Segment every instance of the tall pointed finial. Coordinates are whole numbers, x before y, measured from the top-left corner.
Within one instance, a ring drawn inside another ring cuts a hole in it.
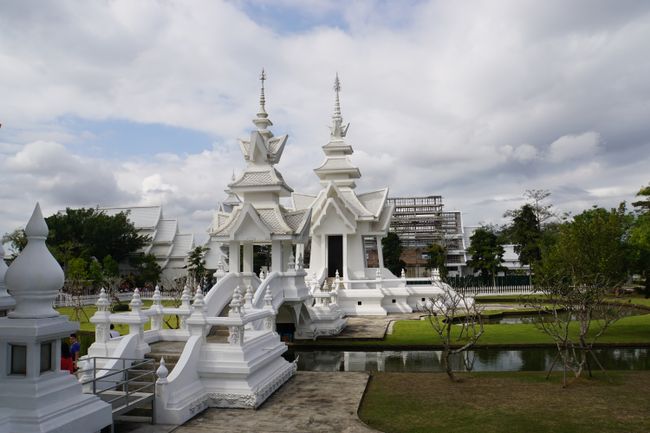
[[[340,95],[341,87],[340,80],[337,72],[336,75],[333,88],[335,92],[335,99],[334,112],[332,117],[333,123],[331,127],[331,137],[335,139],[340,139],[346,136],[349,124],[344,126],[341,112],[340,101]]]
[[[265,92],[264,83],[266,79],[266,74],[264,69],[262,69],[260,76],[261,85],[260,96],[260,110],[258,114],[258,117],[267,117],[267,114],[265,110]]]
[[[256,118],[253,119],[253,122],[261,133],[266,136],[272,136],[271,132],[267,128],[273,125],[271,121],[268,117],[265,107],[265,82],[267,78],[264,68],[260,75],[261,86],[260,95],[260,106]]]
[[[231,181],[234,182],[236,178],[235,175],[235,171],[233,168],[232,172]]]
[[[340,82],[339,77],[337,71],[333,88],[335,92],[335,101],[334,114],[333,118],[336,119],[342,119],[341,114],[341,112],[339,94],[341,90]]]

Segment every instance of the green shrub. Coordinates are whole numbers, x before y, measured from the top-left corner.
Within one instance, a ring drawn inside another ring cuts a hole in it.
[[[125,312],[130,310],[128,304],[117,304],[113,306],[112,311],[114,313],[121,312]]]

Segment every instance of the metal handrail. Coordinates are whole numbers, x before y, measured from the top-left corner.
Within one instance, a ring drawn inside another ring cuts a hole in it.
[[[112,399],[104,400],[110,404],[119,400],[124,399],[125,403],[120,409],[122,411],[132,406],[130,396],[141,391],[146,388],[152,388],[151,397],[152,405],[155,405],[155,387],[156,377],[154,367],[149,371],[137,368],[144,366],[155,366],[154,359],[119,358],[103,357],[93,357],[88,359],[93,361],[92,370],[92,379],[81,382],[82,386],[92,383],[92,394],[99,395],[122,387],[125,395],[119,395]],[[119,359],[122,364],[122,368],[109,368],[97,367],[97,359],[102,360],[114,360]],[[147,383],[132,391],[129,385],[147,376],[151,376],[151,383]],[[111,386],[98,390],[97,385],[98,382],[112,382]],[[119,379],[115,382],[106,379],[121,373],[126,379]],[[129,371],[138,372],[134,377],[127,377]],[[100,371],[107,371],[110,372],[99,377],[96,375]]]

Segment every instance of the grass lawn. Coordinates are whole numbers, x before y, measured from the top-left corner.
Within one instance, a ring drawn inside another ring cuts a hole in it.
[[[610,372],[611,384],[601,373],[591,380],[581,379],[563,390],[559,374],[554,376],[548,381],[544,380],[545,373],[483,373],[463,374],[463,383],[452,383],[444,373],[376,373],[372,377],[359,411],[360,418],[370,426],[387,433],[417,433],[434,432],[457,433],[473,432],[490,433],[544,433],[595,433],[650,432],[650,399],[647,394],[650,387],[650,372]]]
[[[553,343],[551,339],[533,324],[484,324],[485,332],[479,341],[479,345],[539,344]],[[624,317],[612,325],[608,331],[597,341],[601,343],[636,344],[650,344],[650,314]],[[394,325],[393,334],[387,335],[384,342],[389,345],[428,345],[439,344],[439,340],[433,333],[431,326],[427,320],[419,321],[399,321]],[[454,326],[457,333],[461,326]]]
[[[404,320],[398,321],[393,325],[393,334],[387,334],[384,340],[360,340],[320,339],[303,343],[301,345],[331,347],[352,347],[357,348],[398,347],[402,348],[422,346],[428,349],[440,346],[440,340],[434,333],[429,322],[425,320]],[[476,347],[495,346],[542,345],[552,345],[553,341],[533,324],[484,324],[484,332]],[[631,316],[621,318],[609,328],[603,336],[598,339],[598,343],[617,345],[650,345],[650,314],[643,315]],[[453,333],[457,334],[460,329],[460,325],[454,325]],[[575,322],[572,329],[577,330]],[[298,348],[302,343],[295,343]]]

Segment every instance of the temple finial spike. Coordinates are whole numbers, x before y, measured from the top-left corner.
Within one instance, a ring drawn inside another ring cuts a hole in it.
[[[258,117],[262,117],[259,115],[266,114],[265,107],[265,92],[264,83],[266,79],[266,74],[264,69],[262,69],[260,76],[261,85],[260,96],[260,112],[258,113]]]
[[[335,120],[338,119],[342,119],[341,112],[339,94],[341,90],[340,80],[337,71],[333,88],[335,92],[335,102],[334,113],[333,117]]]

